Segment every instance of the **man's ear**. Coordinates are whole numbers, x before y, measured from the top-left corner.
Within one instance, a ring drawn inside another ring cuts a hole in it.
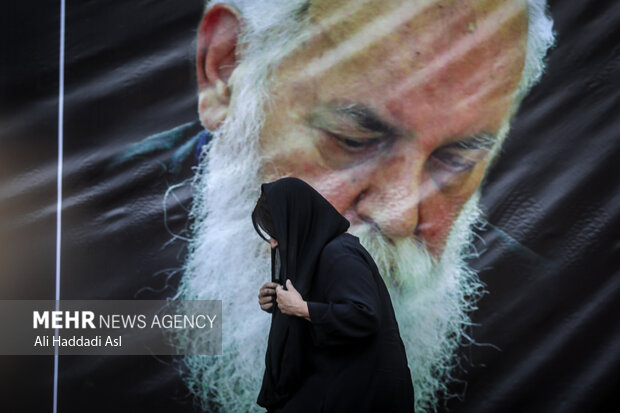
[[[206,12],[198,29],[196,67],[199,92],[199,113],[201,121],[204,127],[210,130],[216,129],[226,117],[229,105],[230,91],[228,82],[237,62],[236,54],[238,37],[241,29],[241,22],[239,12],[230,6],[222,4],[216,4]]]

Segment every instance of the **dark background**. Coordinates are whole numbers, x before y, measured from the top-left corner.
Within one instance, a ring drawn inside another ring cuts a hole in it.
[[[463,348],[458,379],[452,389],[465,394],[441,407],[456,412],[563,412],[614,411],[620,388],[620,221],[620,3],[611,1],[550,1],[558,45],[549,55],[548,71],[523,104],[502,154],[483,186],[483,203],[490,223],[477,245],[482,255],[471,261],[490,291],[479,303],[470,333],[478,344]],[[186,249],[183,240],[170,241],[173,233],[187,235],[187,214],[191,193],[187,185],[177,188],[164,205],[165,190],[191,176],[191,158],[174,174],[168,163],[174,149],[160,148],[110,169],[110,160],[143,138],[197,119],[193,61],[193,42],[203,7],[201,1],[156,1],[110,2],[100,1],[69,2],[66,17],[63,222],[61,299],[155,299],[173,295]],[[7,2],[0,18],[0,299],[54,299],[59,35],[59,3]],[[106,411],[124,412],[193,411],[192,402],[170,357],[68,357],[60,358],[59,412]],[[4,356],[0,358],[0,410],[5,411],[51,411],[53,357]]]

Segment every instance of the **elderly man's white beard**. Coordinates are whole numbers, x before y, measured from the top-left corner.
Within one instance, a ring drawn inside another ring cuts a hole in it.
[[[250,112],[243,118],[238,117],[217,131],[195,182],[194,235],[177,298],[222,300],[223,339],[221,356],[186,356],[186,381],[191,391],[198,396],[205,411],[237,412],[264,411],[256,403],[264,371],[264,362],[271,315],[260,310],[257,297],[259,288],[270,279],[270,246],[259,238],[252,225],[250,215],[260,192],[259,159],[256,146],[258,130],[248,130],[253,116]],[[349,232],[358,236],[375,260],[388,286],[405,346],[416,394],[416,411],[431,411],[436,409],[438,397],[448,396],[446,386],[455,363],[454,354],[463,337],[463,330],[469,323],[468,313],[482,289],[477,277],[463,262],[464,250],[471,242],[472,226],[479,218],[477,193],[467,203],[453,227],[440,261],[435,262],[423,245],[404,239],[390,245],[380,235],[366,227],[351,228]]]
[[[425,246],[412,238],[395,240],[393,246],[381,234],[367,226],[360,228],[352,228],[348,231],[358,236],[375,261],[389,290],[399,327],[400,334],[405,346],[416,397],[416,412],[436,411],[440,397],[446,399],[454,396],[447,390],[457,363],[455,352],[465,339],[470,340],[464,330],[471,324],[468,314],[475,309],[475,303],[485,291],[476,273],[467,266],[465,258],[475,252],[472,245],[475,225],[481,224],[481,213],[478,207],[479,195],[477,191],[464,206],[453,226],[440,260],[434,259]]]

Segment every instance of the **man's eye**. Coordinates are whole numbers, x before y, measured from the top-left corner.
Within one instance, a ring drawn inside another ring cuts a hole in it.
[[[454,150],[443,149],[439,149],[432,154],[433,159],[450,172],[456,174],[468,171],[472,169],[476,165],[477,161],[474,156],[464,156]]]
[[[337,141],[340,145],[346,149],[354,152],[359,151],[373,147],[381,143],[381,139],[377,138],[365,139],[354,139],[338,135],[331,133],[328,134]]]
[[[426,168],[432,178],[441,189],[457,188],[468,177],[470,172],[482,161],[488,156],[489,152],[487,149],[478,149],[466,150],[449,147],[444,147],[436,150],[427,161]]]

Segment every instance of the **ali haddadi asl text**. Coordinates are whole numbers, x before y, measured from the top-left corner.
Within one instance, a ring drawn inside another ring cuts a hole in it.
[[[118,347],[122,346],[122,336],[106,336],[104,341],[101,336],[97,336],[90,338],[86,338],[83,336],[72,336],[69,338],[64,338],[60,336],[56,336],[40,335],[35,338],[34,347],[47,347],[51,346],[66,347],[102,347],[102,342],[104,347]]]

